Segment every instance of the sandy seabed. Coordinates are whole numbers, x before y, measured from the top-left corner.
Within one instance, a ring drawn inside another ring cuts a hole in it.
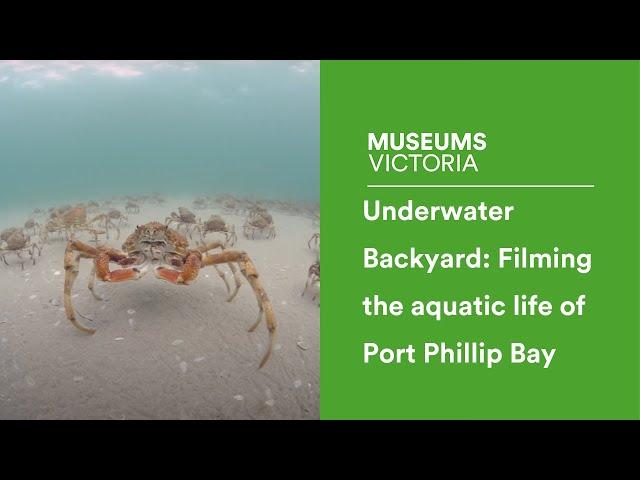
[[[83,259],[73,293],[76,310],[93,320],[79,319],[98,330],[93,336],[77,330],[66,318],[62,304],[64,276],[63,259],[65,240],[54,237],[46,244],[35,266],[27,262],[23,271],[15,256],[8,257],[10,267],[0,263],[0,419],[313,419],[319,417],[319,308],[308,295],[301,297],[309,267],[316,259],[317,252],[306,247],[310,236],[318,230],[309,218],[273,213],[278,236],[272,240],[243,238],[241,229],[245,217],[221,213],[215,209],[194,212],[203,220],[213,213],[220,213],[227,222],[235,224],[239,238],[234,248],[247,251],[254,261],[275,310],[278,325],[272,357],[262,369],[257,370],[269,340],[264,321],[253,334],[246,331],[256,320],[258,309],[254,293],[245,279],[235,300],[228,304],[225,286],[212,267],[203,269],[194,285],[176,286],[157,279],[151,271],[141,280],[116,284],[96,282],[96,291],[106,299],[100,303],[86,289],[92,262]],[[105,243],[118,248],[137,225],[153,220],[164,221],[169,212],[191,204],[173,199],[162,206],[142,205],[140,214],[129,214],[129,226],[122,229],[120,240],[112,238]],[[26,216],[6,216],[1,228],[24,223]],[[215,234],[208,234],[207,240],[221,239]]]

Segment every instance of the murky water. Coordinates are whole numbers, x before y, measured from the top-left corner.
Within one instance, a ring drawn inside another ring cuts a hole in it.
[[[210,61],[187,62],[143,61],[59,61],[0,61],[0,161],[3,181],[0,190],[0,205],[4,209],[40,207],[116,195],[132,195],[159,192],[171,196],[189,194],[213,194],[222,191],[267,197],[277,196],[317,201],[319,193],[319,68],[317,62],[258,61],[254,62]]]

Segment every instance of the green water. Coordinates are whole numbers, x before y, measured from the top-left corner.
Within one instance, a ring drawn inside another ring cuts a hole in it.
[[[77,70],[68,64],[30,61],[18,65],[0,62],[0,163],[1,167],[0,206],[4,209],[46,207],[66,202],[106,199],[114,195],[133,195],[159,192],[168,195],[205,195],[226,192],[245,195],[317,201],[319,196],[319,69],[316,63],[302,67],[292,62],[222,62],[200,61],[186,64],[182,62],[114,64],[77,62]]]

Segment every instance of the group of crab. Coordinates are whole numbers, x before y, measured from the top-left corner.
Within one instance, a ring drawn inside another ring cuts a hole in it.
[[[32,240],[32,236],[29,232],[26,223],[24,228],[13,227],[5,229],[0,232],[0,256],[5,264],[9,266],[6,256],[13,253],[20,261],[21,267],[24,270],[25,255],[36,265],[36,250],[39,257],[41,255],[42,245],[36,240]]]
[[[193,232],[199,233],[200,239],[204,243],[207,234],[215,232],[222,233],[225,237],[225,246],[232,246],[237,242],[237,237],[234,225],[227,224],[221,216],[217,215],[211,215],[208,220],[203,222],[191,211],[184,207],[179,207],[177,212],[171,212],[169,216],[165,219],[165,225],[169,226],[174,225],[177,231],[183,230],[188,234],[190,239],[193,239]]]
[[[43,246],[56,238],[69,239],[83,232],[88,233],[91,242],[97,245],[100,241],[100,237],[110,238],[110,232],[116,231],[116,238],[120,239],[120,229],[128,225],[128,219],[127,214],[140,212],[140,202],[147,201],[158,203],[165,202],[161,196],[155,195],[141,198],[127,197],[115,197],[105,201],[101,204],[94,200],[74,205],[67,204],[50,207],[46,210],[36,208],[25,222],[22,227],[11,227],[0,232],[0,255],[4,263],[8,266],[7,256],[12,253],[21,261],[21,265],[24,270],[24,259],[29,258],[35,266],[36,258],[40,256]],[[113,206],[118,203],[122,203],[125,213]]]
[[[68,238],[81,232],[88,232],[93,242],[97,244],[102,236],[109,240],[111,232],[115,230],[117,239],[120,239],[120,229],[128,225],[128,217],[119,210],[111,206],[111,202],[107,203],[101,207],[97,202],[91,201],[84,204],[66,205],[49,209],[48,217],[42,225],[38,225],[41,237],[44,242],[48,241],[52,235]]]
[[[240,201],[229,195],[214,199],[199,197],[194,202],[194,209],[203,210],[219,205],[223,211],[229,213],[246,215],[242,228],[245,238],[254,240],[259,236],[266,239],[273,239],[277,236],[273,217],[266,207],[260,203],[247,200]],[[171,212],[165,220],[165,225],[175,225],[176,230],[183,230],[192,240],[194,231],[198,233],[202,242],[208,233],[216,232],[224,234],[226,245],[233,246],[237,240],[235,226],[227,223],[220,215],[215,214],[210,216],[208,220],[204,221],[197,217],[195,213],[185,207],[179,207],[177,212]]]
[[[299,216],[305,216],[311,218],[314,226],[319,226],[319,206],[317,203],[307,204],[287,200],[267,199],[256,200],[248,197],[240,197],[230,194],[224,194],[216,196],[205,196],[197,197],[193,202],[193,210],[205,210],[211,208],[218,208],[227,214],[242,215],[247,215],[259,208],[267,209],[288,215]]]
[[[238,215],[246,215],[242,228],[244,237],[248,239],[255,239],[257,235],[267,239],[273,239],[277,236],[272,214],[268,211],[268,207],[290,215],[305,215],[312,219],[312,226],[319,227],[320,216],[319,209],[317,205],[303,207],[296,203],[288,201],[270,200],[256,200],[241,198],[228,194],[224,194],[217,197],[198,196],[193,202],[193,209],[201,211],[217,207],[227,213]],[[237,240],[235,226],[226,222],[220,215],[212,215],[204,222],[196,216],[194,212],[185,207],[179,207],[177,212],[172,212],[165,220],[165,226],[175,226],[177,231],[184,231],[192,240],[194,232],[198,233],[202,244],[206,241],[206,234],[216,232],[221,233],[225,236],[224,247],[233,246]],[[302,296],[309,290],[315,290],[312,301],[319,299],[320,269],[319,250],[320,232],[315,232],[306,244],[309,250],[315,249],[318,253],[316,261],[309,266],[307,279]]]
[[[254,331],[264,316],[269,334],[269,344],[260,364],[260,368],[266,363],[271,353],[276,327],[275,315],[269,298],[261,283],[256,266],[245,251],[229,249],[238,241],[235,226],[226,222],[220,215],[213,214],[204,222],[187,208],[181,207],[167,216],[164,223],[153,221],[137,226],[124,242],[120,250],[104,244],[100,237],[110,238],[110,232],[120,239],[121,229],[129,225],[128,214],[139,214],[144,203],[161,205],[166,202],[160,194],[132,197],[126,196],[116,197],[100,202],[95,201],[51,207],[47,210],[36,209],[22,227],[7,228],[0,233],[0,255],[5,264],[9,265],[5,256],[11,253],[20,258],[22,270],[27,259],[35,265],[44,245],[59,237],[67,240],[64,258],[64,310],[69,321],[79,330],[91,334],[96,330],[79,322],[73,303],[72,288],[79,273],[80,261],[86,258],[93,263],[87,287],[96,300],[102,299],[94,290],[95,279],[105,282],[122,282],[140,279],[152,267],[156,278],[177,285],[190,285],[195,281],[201,269],[210,266],[214,268],[226,287],[229,302],[236,298],[243,276],[254,291],[258,306],[258,318],[248,331]],[[290,202],[257,201],[225,195],[214,198],[203,197],[194,201],[194,209],[218,208],[223,212],[246,215],[242,230],[246,239],[256,239],[259,235],[266,239],[274,239],[276,235],[274,220],[269,208],[277,209],[293,214],[303,211],[309,214],[310,210],[301,209]],[[303,293],[320,282],[319,254],[318,259],[309,269],[309,276]],[[319,248],[319,233],[315,233],[308,242],[308,249]],[[224,241],[208,241],[207,235],[215,232],[224,235]],[[199,236],[197,245],[191,245],[187,237],[192,241],[194,232]],[[220,269],[225,265],[230,269],[230,277]],[[88,234],[87,242],[78,238],[84,233]],[[319,217],[311,214],[313,225]],[[233,278],[233,287],[228,281]]]

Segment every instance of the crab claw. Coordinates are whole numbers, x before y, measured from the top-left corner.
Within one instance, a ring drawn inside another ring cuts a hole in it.
[[[154,269],[155,276],[160,279],[176,284],[181,283],[181,271],[159,266]]]
[[[124,269],[118,269],[108,273],[107,281],[112,282],[116,282],[137,279],[141,278],[146,272],[146,269],[141,270],[137,268],[128,268]]]

